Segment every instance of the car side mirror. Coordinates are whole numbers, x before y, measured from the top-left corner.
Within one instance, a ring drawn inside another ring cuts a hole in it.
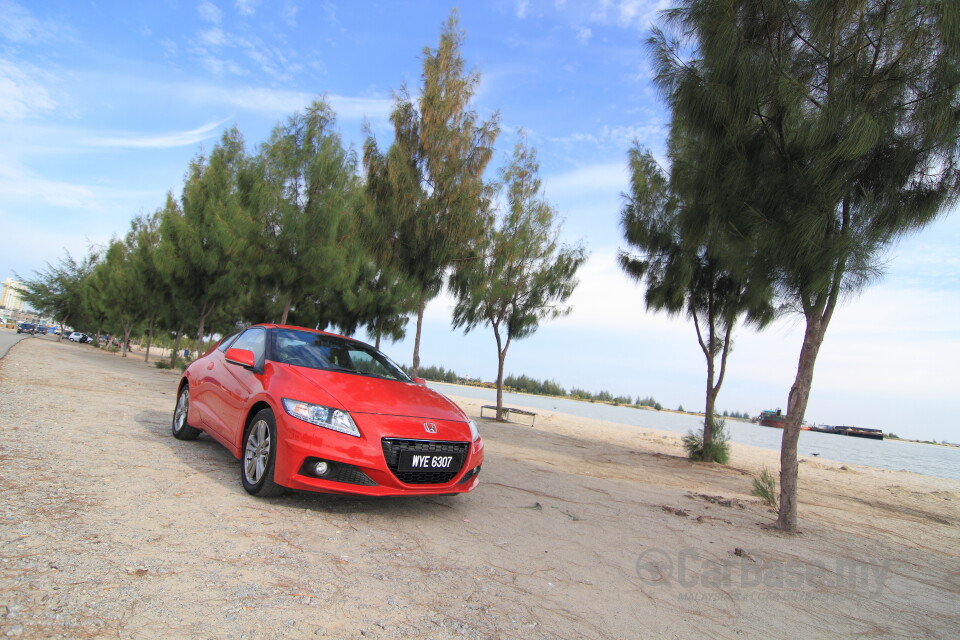
[[[233,348],[229,348],[225,354],[225,359],[228,363],[240,366],[251,370],[255,368],[255,358],[253,352],[249,350]]]
[[[413,382],[419,385],[426,385],[426,380],[423,378],[417,377],[413,377]]]

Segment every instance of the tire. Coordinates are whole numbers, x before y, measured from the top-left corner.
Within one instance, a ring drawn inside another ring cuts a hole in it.
[[[172,434],[176,439],[188,441],[197,439],[201,432],[200,430],[192,427],[188,424],[189,394],[189,385],[184,385],[178,395],[177,403],[173,417],[172,424]]]
[[[263,409],[254,416],[245,433],[243,451],[241,462],[241,480],[243,487],[249,494],[260,497],[280,496],[286,489],[274,482],[274,476],[277,440],[276,421],[271,409]]]

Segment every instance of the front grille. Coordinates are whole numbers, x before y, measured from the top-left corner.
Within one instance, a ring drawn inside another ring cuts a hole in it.
[[[467,458],[470,444],[465,442],[430,441],[390,439],[384,438],[382,444],[385,460],[389,469],[402,482],[408,484],[442,484],[450,482],[460,471]],[[398,470],[401,451],[410,451],[420,454],[455,454],[459,456],[460,465],[456,470],[434,471],[421,471],[403,472]]]

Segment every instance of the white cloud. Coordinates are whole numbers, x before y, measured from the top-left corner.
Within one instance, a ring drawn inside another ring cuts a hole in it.
[[[48,40],[57,29],[53,25],[39,21],[17,3],[6,0],[0,0],[0,36],[13,42],[20,43],[34,44]]]
[[[592,31],[589,27],[581,26],[577,29],[576,39],[582,46],[588,43],[592,35]]]
[[[211,27],[213,28],[201,32],[199,36],[202,43],[208,46],[215,47],[219,47],[226,44],[226,37],[223,31],[218,27]]]
[[[235,0],[235,5],[238,11],[241,15],[248,16],[253,14],[256,10],[257,0]]]
[[[393,107],[393,100],[383,98],[369,98],[328,95],[328,100],[339,118],[346,119],[359,119],[368,118],[372,120],[384,120],[388,119]]]
[[[284,5],[282,13],[282,16],[289,26],[296,26],[296,18],[299,8],[295,2],[288,0]]]
[[[217,25],[221,23],[223,15],[221,10],[215,5],[210,2],[202,2],[197,8],[198,13],[203,20],[212,24]]]
[[[590,22],[607,25],[614,23],[620,27],[640,29],[644,31],[648,30],[653,23],[657,21],[659,11],[669,8],[673,5],[672,0],[618,0],[614,2],[610,0],[603,0],[602,4],[590,15]]]
[[[657,119],[652,119],[649,123],[641,125],[615,126],[603,125],[597,132],[585,133],[572,132],[564,136],[547,137],[548,142],[567,144],[610,144],[624,148],[630,145],[634,140],[638,140],[649,145],[649,141],[655,141],[659,144],[665,137],[667,130],[667,124],[661,124]]]
[[[565,173],[549,176],[544,179],[544,186],[545,192],[549,200],[572,199],[578,199],[587,197],[592,193],[601,193],[608,197],[610,193],[618,194],[626,189],[629,183],[626,160],[615,162],[592,165],[576,169]]]
[[[523,19],[526,17],[529,4],[529,0],[518,0],[517,4],[516,15],[519,19]]]
[[[215,136],[226,120],[208,123],[192,130],[155,135],[131,134],[95,136],[85,139],[82,143],[92,147],[100,147],[140,149],[147,148],[158,149],[191,146]]]
[[[57,106],[46,87],[36,80],[46,75],[43,71],[26,65],[18,65],[8,60],[0,59],[0,120],[19,120],[27,118],[40,112],[52,110]]]
[[[569,326],[606,332],[614,330],[634,331],[641,327],[664,329],[676,328],[686,334],[684,318],[671,318],[664,313],[647,312],[643,298],[644,288],[633,281],[619,268],[615,251],[611,249],[602,249],[591,254],[578,273],[579,284],[568,302],[574,309],[570,315],[555,321],[560,326]]]
[[[14,201],[30,201],[62,207],[86,209],[97,209],[101,204],[98,197],[90,187],[42,177],[16,166],[0,163],[0,201],[7,203]]]

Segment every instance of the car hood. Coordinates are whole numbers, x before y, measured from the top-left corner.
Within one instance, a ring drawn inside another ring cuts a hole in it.
[[[287,365],[279,365],[289,371],[291,375],[319,388],[341,404],[342,408],[352,413],[363,413],[466,422],[467,418],[455,404],[442,395],[422,385],[355,374],[342,373]],[[307,402],[311,398],[296,398]]]

